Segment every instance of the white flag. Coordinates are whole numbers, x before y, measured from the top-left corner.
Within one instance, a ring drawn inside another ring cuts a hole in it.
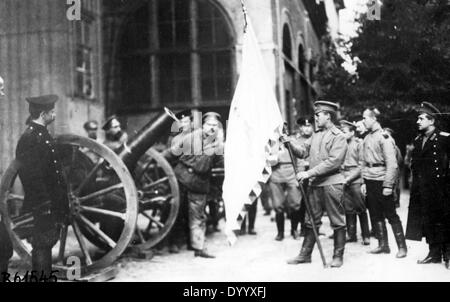
[[[269,153],[270,142],[277,142],[283,127],[283,121],[274,92],[274,86],[269,79],[259,47],[250,20],[248,20],[248,27],[243,39],[243,56],[240,76],[231,105],[228,121],[224,158],[225,176],[223,186],[223,197],[226,215],[226,232],[230,245],[237,241],[233,231],[239,229],[238,217],[243,211],[245,204],[250,204],[261,194],[261,184],[267,181],[271,172],[271,168],[267,161]]]

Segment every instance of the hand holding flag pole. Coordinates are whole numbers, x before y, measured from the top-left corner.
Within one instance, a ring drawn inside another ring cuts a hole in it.
[[[299,188],[305,203],[306,209],[310,219],[314,235],[320,253],[324,268],[327,268],[327,264],[326,261],[320,240],[319,239],[318,231],[312,214],[311,205],[309,201],[308,197],[303,187],[303,182],[299,180]],[[296,175],[298,174],[298,170],[294,160],[294,158],[289,140],[285,140],[287,141],[283,141],[289,153],[289,154],[291,161],[292,166]],[[283,129],[283,134],[288,135],[288,131],[285,125]]]

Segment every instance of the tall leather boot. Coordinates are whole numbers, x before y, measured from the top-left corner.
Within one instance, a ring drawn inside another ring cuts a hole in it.
[[[348,236],[346,240],[348,242],[357,242],[356,229],[356,221],[357,217],[356,214],[346,214],[346,218],[347,230]],[[334,235],[334,241],[335,239],[335,233]]]
[[[296,264],[307,263],[311,263],[311,256],[315,243],[315,239],[313,231],[311,228],[305,228],[305,236],[299,255],[287,261],[288,264]]]
[[[404,234],[403,229],[401,222],[396,223],[391,225],[394,235],[398,248],[398,253],[396,254],[396,258],[403,258],[407,256],[407,248]]]
[[[279,213],[277,212],[275,217],[276,221],[277,231],[278,232],[276,237],[275,240],[280,241],[282,241],[284,238],[284,227],[285,221],[284,212]]]
[[[445,247],[444,248],[444,253],[443,253],[442,253],[443,245],[439,244],[429,244],[429,252],[427,256],[423,259],[417,261],[417,264],[424,264],[437,263],[441,263],[442,261],[442,256],[441,254],[444,254],[445,258]]]
[[[341,267],[343,264],[343,256],[345,247],[346,239],[346,231],[343,227],[334,231],[334,248],[333,259],[330,265],[332,267]],[[356,214],[355,217],[356,219]]]
[[[445,245],[444,243],[444,258],[445,268],[450,270],[450,243],[446,243]]]
[[[0,282],[5,282],[4,278],[5,279],[7,279],[8,269],[9,261],[7,260],[0,260]]]
[[[362,244],[365,245],[370,245],[370,235],[368,219],[367,212],[362,212],[364,213],[359,214],[360,228],[361,226],[361,233],[363,241]]]
[[[32,271],[36,271],[38,279],[39,281],[41,279],[41,275],[48,279],[50,277],[52,270],[52,259],[51,248],[33,248],[32,253]]]
[[[297,239],[299,237],[299,233],[297,229],[298,229],[299,220],[299,216],[298,212],[300,211],[293,211],[291,215],[290,222],[291,220],[291,237],[292,235],[293,239]]]
[[[386,253],[386,254],[390,253],[390,248],[389,248],[387,231],[386,226],[384,221],[379,221],[374,223],[376,236],[378,240],[379,244],[379,246],[373,250],[369,251],[369,253],[373,254],[377,254]]]

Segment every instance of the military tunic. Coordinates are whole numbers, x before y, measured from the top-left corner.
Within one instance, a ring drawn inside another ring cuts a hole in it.
[[[332,228],[335,230],[346,227],[345,216],[345,212],[342,198],[344,178],[340,172],[340,168],[344,161],[347,149],[347,143],[344,134],[334,125],[327,129],[318,129],[312,136],[310,144],[305,143],[301,144],[291,143],[293,151],[296,156],[303,158],[309,157],[310,168],[307,172],[310,179],[310,186],[308,191],[308,195],[312,208],[312,215],[317,226],[321,226],[321,220],[324,210],[326,209]],[[311,218],[307,217],[306,225],[311,229]]]
[[[363,150],[362,173],[366,186],[367,198],[371,220],[375,222],[384,222],[386,217],[391,225],[396,225],[401,223],[400,219],[395,210],[395,206],[393,194],[387,196],[383,195],[383,189],[386,188],[394,189],[397,177],[397,169],[398,167],[394,145],[388,136],[384,136],[382,132],[381,126],[377,123],[369,133],[365,136],[363,144]]]
[[[180,185],[180,196],[181,208],[178,220],[174,228],[173,232],[179,234],[183,232],[183,226],[188,223],[190,232],[190,237],[192,248],[199,250],[204,249],[206,225],[206,214],[207,194],[210,190],[211,172],[213,167],[223,165],[223,144],[212,137],[205,136],[202,129],[198,129],[183,136],[178,145],[174,145],[168,151],[164,152],[164,156],[170,160],[174,158],[178,158],[178,162],[174,170],[176,176]]]
[[[409,208],[406,235],[407,239],[420,241],[424,236],[429,244],[446,243],[450,243],[450,198],[449,194],[450,174],[449,164],[450,154],[450,134],[435,130],[430,136],[422,147],[424,136],[421,135],[415,138],[413,150],[411,156],[411,161],[412,181]]]
[[[25,195],[22,213],[32,212],[35,222],[32,245],[44,248],[52,247],[58,241],[58,230],[56,226],[57,221],[63,218],[68,211],[69,205],[68,206],[67,186],[64,177],[59,155],[54,140],[45,127],[37,123],[31,122],[26,130],[19,140],[16,150],[16,158],[20,163],[18,173],[23,186]]]
[[[358,214],[365,213],[366,209],[365,203],[361,191],[361,185],[363,181],[361,175],[361,167],[363,155],[362,152],[362,141],[353,137],[348,143],[348,147],[344,162],[341,168],[343,174],[345,178],[346,185],[344,189],[344,203],[347,214]]]
[[[269,181],[269,185],[272,195],[273,207],[277,213],[281,213],[286,209],[289,213],[300,209],[301,199],[301,195],[295,173],[289,153],[284,144],[279,144],[277,154],[277,163],[272,168],[272,173]],[[296,159],[297,168],[300,163],[300,159]]]

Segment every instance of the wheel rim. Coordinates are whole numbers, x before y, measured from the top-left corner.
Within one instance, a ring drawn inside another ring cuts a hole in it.
[[[140,195],[139,200],[139,211],[135,237],[131,244],[141,249],[147,249],[153,247],[163,240],[168,234],[175,223],[179,209],[179,190],[178,183],[172,168],[165,158],[154,148],[150,148],[140,160],[134,175],[136,186]]]
[[[81,259],[81,273],[86,274],[110,266],[124,251],[133,237],[137,216],[137,192],[131,175],[125,165],[113,151],[91,139],[73,135],[63,135],[56,138],[57,146],[63,151],[62,160],[64,164],[64,172],[68,185],[68,190],[70,205],[70,221],[63,228],[57,245],[52,249],[55,255],[54,268],[63,273],[70,268],[65,261],[70,256],[75,255]],[[20,185],[20,180],[16,175],[21,164],[15,159],[5,172],[0,185],[0,197],[1,211],[16,252],[26,263],[31,263],[31,248],[24,238],[26,231],[32,224],[32,218],[27,220],[27,216],[22,214],[18,216],[11,212],[11,201],[13,200],[19,204],[23,197],[15,193]],[[117,241],[113,240],[89,219],[89,212],[104,216],[119,217],[124,221],[124,226]],[[107,195],[112,192],[118,192],[124,197],[125,209],[121,212],[110,211],[92,203],[93,200],[105,200]],[[88,152],[97,158],[96,164],[92,163],[90,171],[86,171],[83,180],[75,179],[73,168],[74,164]],[[103,252],[90,245],[89,238],[82,231],[88,229],[110,244],[111,250]],[[115,183],[110,183],[99,190],[98,183],[98,172],[104,169],[109,166],[109,172],[115,175]],[[72,157],[68,159],[67,149]],[[67,165],[67,161],[73,165]]]

